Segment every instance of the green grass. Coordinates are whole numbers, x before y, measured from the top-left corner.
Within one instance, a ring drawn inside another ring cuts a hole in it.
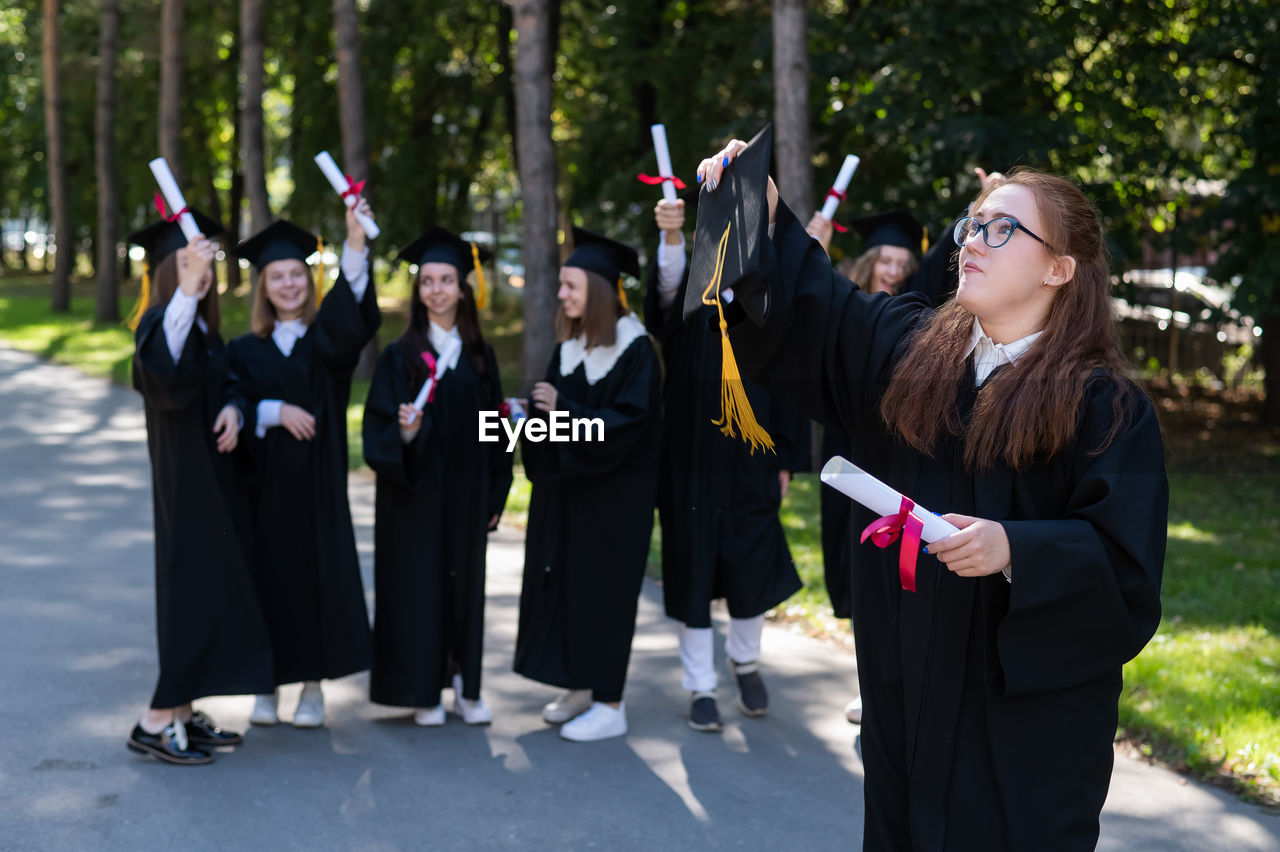
[[[1257,427],[1229,429],[1224,411],[1202,400],[1177,411],[1163,405],[1174,451],[1170,469],[1172,491],[1168,549],[1163,588],[1164,619],[1154,640],[1125,670],[1125,688],[1121,701],[1121,735],[1165,761],[1200,777],[1225,783],[1258,800],[1280,805],[1280,546],[1280,441]],[[71,313],[53,316],[48,309],[47,276],[0,277],[0,341],[127,385],[133,335],[122,325],[93,323],[91,281],[74,285]],[[773,615],[801,623],[811,632],[848,641],[848,621],[833,619],[823,580],[816,474],[802,474],[794,478],[780,515],[805,587]],[[504,370],[504,386],[511,392],[519,378],[520,322],[512,315],[486,318],[486,329]],[[529,484],[519,464],[503,523],[522,528],[527,519]],[[352,467],[362,466],[359,425],[368,382],[354,384],[348,421]],[[384,344],[399,334],[404,325],[403,297],[392,287],[383,290],[385,321],[379,338]],[[243,298],[224,298],[224,337],[232,337],[247,328]],[[649,557],[651,573],[660,574],[660,529],[656,524]],[[124,293],[121,300],[126,307],[134,293]]]

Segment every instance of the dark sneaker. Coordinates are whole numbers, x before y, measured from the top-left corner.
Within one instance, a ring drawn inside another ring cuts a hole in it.
[[[713,693],[706,692],[694,693],[690,710],[689,725],[693,730],[708,732],[718,732],[722,730],[722,724],[715,698]]]
[[[219,729],[212,719],[201,711],[195,711],[185,725],[189,743],[198,746],[229,746],[241,744],[244,739],[240,733]]]
[[[168,763],[178,765],[199,765],[212,763],[213,758],[208,752],[190,746],[183,724],[175,720],[161,732],[157,734],[147,733],[140,725],[136,725],[127,742],[127,748],[137,753],[149,755]]]
[[[759,717],[765,715],[768,710],[768,692],[758,671],[758,666],[757,662],[742,664],[730,660],[732,670],[735,676],[739,692],[738,705],[741,711],[746,715],[752,717]]]

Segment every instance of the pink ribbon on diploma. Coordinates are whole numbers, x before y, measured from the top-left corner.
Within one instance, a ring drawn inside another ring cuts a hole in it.
[[[341,197],[345,198],[351,196],[359,196],[362,192],[366,182],[365,180],[358,181],[354,181],[350,175],[344,175],[348,185],[347,189],[341,193]]]
[[[184,207],[180,210],[173,213],[171,215],[166,212],[166,206],[164,200],[160,194],[157,192],[154,196],[154,202],[157,210],[160,216],[164,221],[172,223],[177,222],[182,215],[190,212],[190,207]]]
[[[429,374],[428,382],[433,382],[427,398],[428,403],[433,401],[436,388],[435,378],[436,370],[436,358],[428,351],[423,351],[421,355],[428,368]]]
[[[911,514],[915,503],[903,495],[899,512],[895,514],[882,517],[873,522],[862,532],[860,541],[864,542],[870,537],[873,544],[883,549],[888,547],[902,535],[899,558],[899,570],[901,586],[904,590],[916,592],[916,563],[923,527],[923,522]]]
[[[676,189],[683,190],[687,188],[686,184],[676,176],[652,176],[642,173],[637,175],[637,179],[643,183],[652,186],[657,186],[669,181],[672,182]]]
[[[841,202],[847,199],[847,194],[832,187],[828,191],[824,199],[824,203],[827,198],[833,198]],[[836,231],[842,233],[846,233],[848,228],[832,220],[831,224]]]

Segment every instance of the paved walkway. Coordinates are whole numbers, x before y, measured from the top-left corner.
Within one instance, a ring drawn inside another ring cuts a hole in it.
[[[250,731],[246,744],[205,768],[174,768],[128,754],[123,741],[155,685],[150,486],[140,399],[129,391],[0,347],[0,584],[0,849],[551,849],[664,849],[715,848],[845,850],[861,848],[861,766],[851,747],[855,730],[840,717],[855,678],[851,655],[770,625],[765,636],[766,676],[773,697],[771,715],[758,721],[741,717],[723,687],[724,735],[697,734],[686,727],[674,632],[662,614],[658,587],[645,584],[627,696],[631,733],[624,739],[586,745],[562,742],[537,714],[554,692],[511,673],[522,548],[519,532],[503,530],[490,541],[485,696],[497,719],[489,729],[467,728],[453,715],[444,729],[417,729],[403,713],[367,703],[364,675],[328,684],[328,728],[306,732],[286,726]],[[1157,768],[1120,757],[1103,819],[1102,850],[1280,850],[1280,818]],[[352,477],[351,496],[368,587],[371,563],[372,484],[367,477]],[[226,727],[244,728],[250,707],[248,697],[210,699],[202,704]],[[297,687],[285,690],[281,710],[290,715]]]

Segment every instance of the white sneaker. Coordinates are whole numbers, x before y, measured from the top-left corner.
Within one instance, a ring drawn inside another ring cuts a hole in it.
[[[278,692],[256,695],[254,705],[249,720],[252,725],[263,726],[271,726],[278,723]]]
[[[592,704],[590,690],[571,690],[564,693],[555,700],[544,707],[542,714],[545,721],[550,724],[558,724],[565,723],[588,710]]]
[[[446,714],[443,704],[438,704],[433,707],[420,709],[415,712],[414,717],[415,724],[427,727],[435,727],[444,726],[446,719]]]
[[[617,709],[601,702],[594,702],[588,711],[580,715],[564,725],[560,730],[561,737],[567,740],[579,742],[589,742],[625,735],[628,731],[624,704],[620,704]]]
[[[461,675],[454,675],[453,680],[454,704],[453,711],[462,718],[467,725],[486,725],[492,723],[492,714],[482,698],[472,701],[463,697],[463,687]]]
[[[862,722],[863,708],[860,696],[850,701],[845,707],[844,712],[847,719],[851,724],[860,725]]]
[[[300,728],[314,728],[324,725],[324,701],[320,683],[316,681],[304,683],[293,720],[293,726]]]

